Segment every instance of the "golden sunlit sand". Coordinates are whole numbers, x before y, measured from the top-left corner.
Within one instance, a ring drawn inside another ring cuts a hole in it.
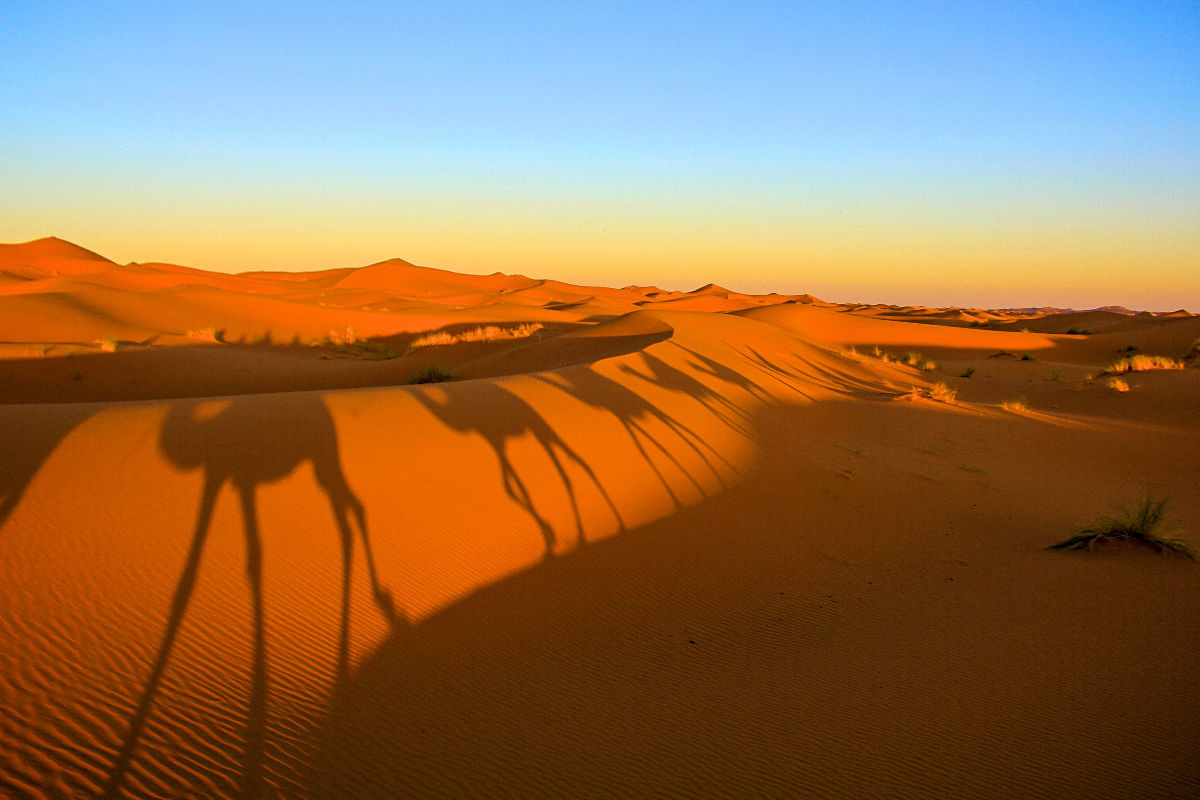
[[[121,265],[61,239],[0,246],[0,794],[18,797],[1089,797],[1194,797],[1200,794],[1200,564],[1128,542],[1103,542],[1091,552],[1047,551],[1121,504],[1159,496],[1199,545],[1200,319],[1192,314],[1060,313],[833,304],[808,295],[747,295],[710,285],[692,292],[580,286],[513,275],[462,275],[393,260],[356,269],[227,275],[163,263]]]

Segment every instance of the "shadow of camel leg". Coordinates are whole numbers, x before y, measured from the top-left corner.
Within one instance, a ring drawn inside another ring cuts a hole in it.
[[[549,559],[555,556],[554,550],[556,542],[556,537],[553,529],[549,522],[538,513],[526,486],[511,464],[506,455],[500,454],[503,483],[506,493],[532,516],[537,524],[543,538],[545,547],[544,558]]]
[[[587,543],[585,532],[574,488],[559,458],[554,451],[555,446],[561,450],[564,456],[580,467],[596,487],[616,519],[619,532],[625,532],[625,526],[622,516],[606,490],[591,467],[570,447],[560,439],[555,438],[546,449],[566,488],[574,515],[577,531],[577,547]]]
[[[325,481],[320,481],[328,495],[333,515],[338,528],[342,548],[343,568],[341,619],[338,642],[337,671],[339,682],[347,675],[349,654],[350,608],[353,566],[354,534],[351,523],[352,516],[363,544],[364,555],[374,601],[390,627],[394,627],[398,620],[396,608],[390,592],[379,583],[372,549],[366,524],[364,507],[344,483],[334,489]]]
[[[140,737],[162,679],[177,635],[193,592],[217,494],[223,480],[211,475],[206,475],[193,539],[172,602],[164,637],[140,701],[102,794],[105,799],[119,797]]]
[[[239,487],[246,538],[246,566],[253,610],[254,640],[253,644],[251,688],[248,712],[247,733],[244,755],[243,784],[243,797],[250,798],[263,796],[264,791],[262,768],[266,721],[268,688],[267,657],[266,652],[264,602],[262,579],[262,547],[252,486]]]
[[[376,603],[381,612],[390,624],[394,626],[399,620],[394,601],[390,591],[381,585],[379,581],[365,517],[365,511],[362,504],[351,494],[351,506],[363,545],[365,560],[373,595]]]
[[[330,499],[339,532],[342,549],[343,566],[342,573],[342,598],[337,657],[337,678],[340,684],[348,674],[351,588],[352,582],[353,550],[353,535],[348,522],[346,510]]]

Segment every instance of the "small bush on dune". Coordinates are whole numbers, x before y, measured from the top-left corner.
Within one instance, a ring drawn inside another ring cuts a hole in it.
[[[911,401],[924,398],[946,403],[953,403],[956,396],[956,391],[945,384],[945,383],[939,382],[927,389],[921,387],[913,386],[908,393],[900,396],[902,399]]]
[[[116,352],[119,344],[118,340],[114,337],[104,337],[96,340],[96,344],[100,347],[101,352],[110,353]]]
[[[1025,351],[1021,356],[1021,361],[1030,361],[1035,360],[1035,357],[1031,354]]]
[[[1130,392],[1130,386],[1125,380],[1117,378],[1112,378],[1106,384],[1113,390],[1119,393]]]
[[[1002,402],[1000,407],[1004,410],[1014,412],[1021,412],[1028,411],[1028,404],[1024,398],[1013,398]]]
[[[968,367],[961,373],[959,377],[966,378],[971,378],[976,371],[975,367]]]
[[[933,371],[937,369],[937,364],[920,353],[913,351],[908,351],[899,359],[902,364],[914,367],[923,371]]]
[[[944,383],[938,381],[930,390],[930,398],[943,402],[953,402],[956,396],[956,390],[949,387]]]
[[[1115,375],[1132,372],[1136,372],[1165,369],[1183,369],[1185,365],[1181,361],[1163,356],[1131,355],[1120,359],[1107,367],[1101,374],[1106,375]]]
[[[1070,328],[1067,332],[1068,335],[1090,335],[1091,331],[1087,329],[1075,328]]]
[[[432,365],[422,370],[411,377],[408,382],[410,384],[426,384],[443,382],[451,380],[453,376],[438,366]]]
[[[1058,550],[1082,550],[1093,551],[1097,544],[1115,541],[1129,541],[1149,546],[1159,553],[1168,553],[1193,560],[1197,557],[1188,542],[1174,535],[1181,532],[1181,524],[1167,517],[1168,499],[1148,496],[1136,505],[1123,507],[1115,514],[1102,518],[1092,526],[1082,529],[1074,536],[1047,548]]]

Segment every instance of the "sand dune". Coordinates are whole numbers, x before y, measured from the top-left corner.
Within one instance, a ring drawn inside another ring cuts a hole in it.
[[[793,296],[585,287],[508,275],[463,276],[392,260],[357,270],[229,276],[160,264],[119,266],[57,239],[0,249],[0,371],[0,792],[15,797],[745,797],[1191,797],[1200,792],[1198,565],[1115,544],[1091,555],[1044,551],[1115,502],[1161,492],[1197,541],[1200,369],[1131,373],[1118,393],[1099,372],[1128,348],[1180,358],[1200,333],[1196,316],[1086,317],[1092,335],[1067,335],[1060,320],[1029,319],[1015,330],[969,327],[970,320],[1012,318],[996,311],[839,306]],[[434,366],[454,379],[424,386],[408,382]],[[940,381],[959,394],[940,402],[927,390]],[[901,364],[908,349],[938,363]]]

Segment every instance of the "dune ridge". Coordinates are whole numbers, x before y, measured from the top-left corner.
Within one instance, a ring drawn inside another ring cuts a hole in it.
[[[806,295],[746,295],[709,285],[687,294],[649,287],[585,287],[521,276],[452,274],[394,259],[359,269],[223,275],[168,264],[117,264],[57,239],[0,248],[0,445],[0,791],[16,797],[459,797],[463,796],[1192,797],[1200,790],[1196,564],[1119,546],[1077,557],[1043,550],[1115,502],[1147,491],[1167,496],[1196,539],[1200,524],[1194,467],[1200,452],[1200,369],[1130,373],[1120,393],[1099,373],[1129,350],[1180,358],[1200,334],[1194,315],[1041,314],[831,304]],[[417,336],[490,326],[530,331],[410,349]],[[450,381],[411,384],[436,366]]]

